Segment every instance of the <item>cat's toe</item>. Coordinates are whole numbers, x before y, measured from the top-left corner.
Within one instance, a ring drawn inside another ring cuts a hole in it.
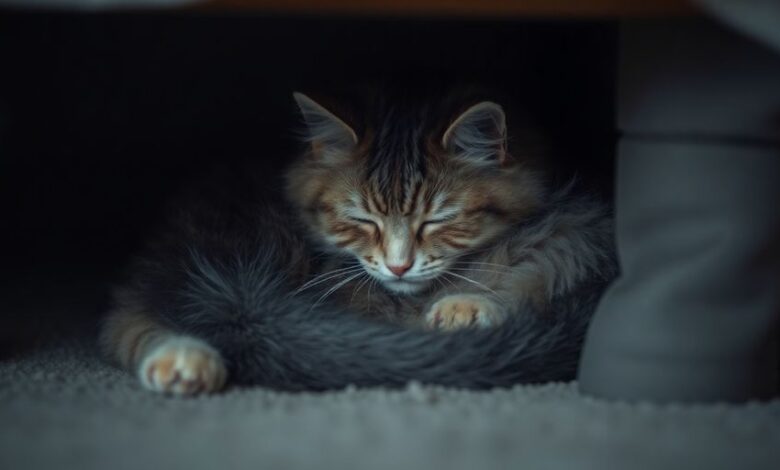
[[[203,342],[193,338],[179,337],[166,340],[150,352],[142,362],[139,372],[142,383],[151,390],[178,395],[190,395],[214,392],[222,388],[227,377],[227,373],[223,360],[217,351]]]
[[[451,330],[469,327],[489,327],[500,323],[502,317],[500,307],[493,301],[478,295],[452,295],[443,298],[434,304],[426,315],[426,323],[431,328],[447,330]]]

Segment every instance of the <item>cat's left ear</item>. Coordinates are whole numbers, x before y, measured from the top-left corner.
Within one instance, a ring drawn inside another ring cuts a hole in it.
[[[506,136],[506,121],[504,112],[501,106],[493,102],[483,101],[470,107],[456,118],[444,133],[442,140],[442,146],[449,153],[455,157],[480,166],[488,166],[503,165],[508,159]]]
[[[329,160],[339,159],[349,155],[358,142],[356,134],[353,129],[337,116],[315,101],[302,93],[296,92],[292,94],[297,103],[307,127],[306,134],[303,139],[310,144],[315,154]]]

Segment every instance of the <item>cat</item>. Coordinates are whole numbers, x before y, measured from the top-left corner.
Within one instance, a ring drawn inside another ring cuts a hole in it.
[[[128,280],[116,290],[112,307],[101,329],[101,343],[108,356],[139,377],[144,387],[155,391],[183,395],[216,392],[228,383],[260,385],[289,390],[320,390],[355,385],[402,385],[410,380],[474,388],[573,378],[584,331],[601,292],[617,272],[608,207],[592,198],[574,195],[570,189],[552,191],[522,156],[509,151],[505,111],[498,103],[485,100],[452,107],[452,100],[409,103],[384,97],[374,102],[359,126],[304,94],[293,94],[304,123],[304,151],[286,171],[285,199],[247,174],[200,187],[130,269]]]

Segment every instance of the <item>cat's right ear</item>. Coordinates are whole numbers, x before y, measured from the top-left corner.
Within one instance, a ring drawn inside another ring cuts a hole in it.
[[[294,92],[293,96],[299,108],[306,125],[306,131],[302,139],[311,145],[312,153],[324,160],[334,162],[349,156],[357,144],[358,140],[355,131],[341,119],[309,97],[299,92]]]
[[[455,119],[445,132],[442,139],[442,146],[454,156],[459,159],[483,167],[490,167],[496,165],[503,165],[508,161],[506,127],[506,120],[504,112],[501,106],[493,102],[483,101],[472,106],[466,110]]]

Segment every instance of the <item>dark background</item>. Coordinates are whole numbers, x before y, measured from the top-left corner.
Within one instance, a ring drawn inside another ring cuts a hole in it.
[[[0,270],[5,318],[11,322],[0,342],[19,337],[42,317],[38,312],[55,310],[63,292],[80,298],[103,299],[108,286],[159,215],[163,202],[188,178],[215,165],[250,160],[266,167],[272,180],[294,152],[295,117],[291,91],[326,92],[373,80],[447,81],[450,77],[490,86],[530,116],[551,144],[559,180],[577,173],[587,185],[610,195],[615,136],[613,108],[616,26],[608,22],[535,21],[531,22],[213,15],[195,13],[72,14],[0,12],[0,232],[4,238]],[[31,308],[42,302],[51,308]]]

